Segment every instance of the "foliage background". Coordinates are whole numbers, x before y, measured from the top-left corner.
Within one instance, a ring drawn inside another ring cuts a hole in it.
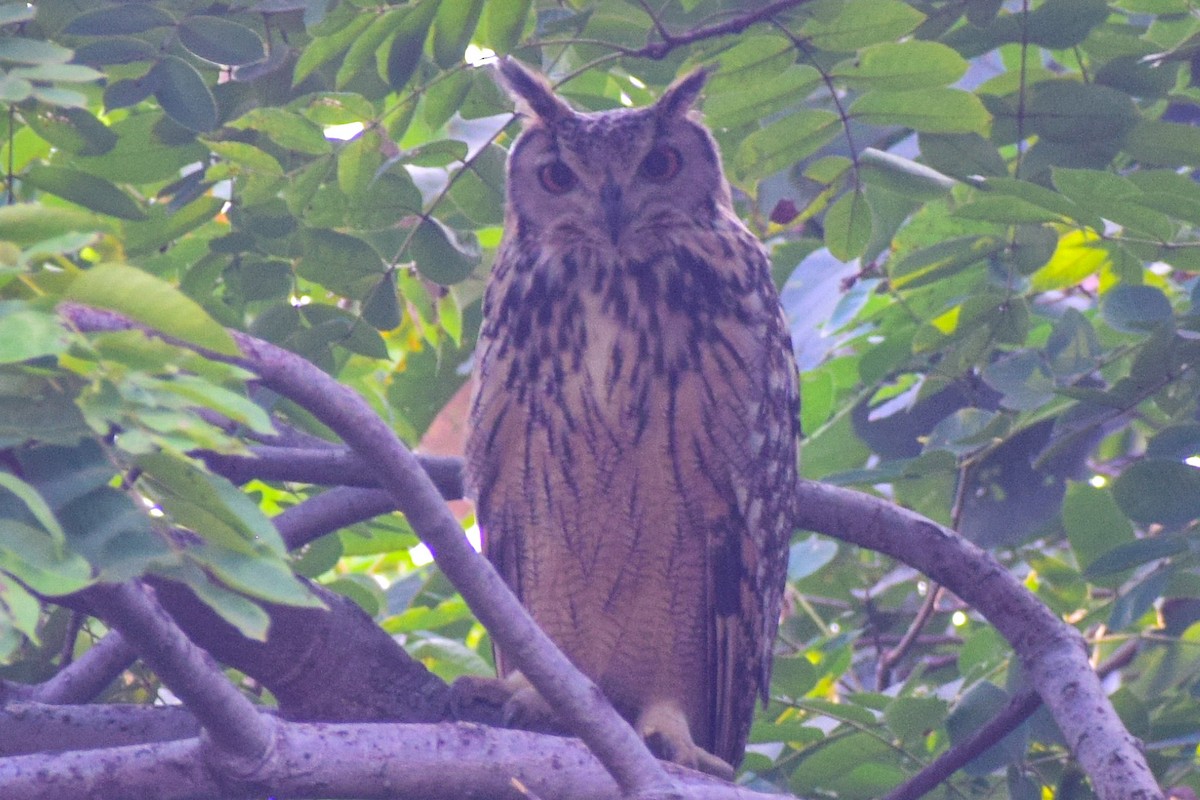
[[[968,0],[817,0],[813,2],[462,0],[50,2],[0,4],[0,94],[8,202],[0,211],[0,653],[6,680],[42,681],[104,629],[52,602],[95,582],[153,574],[186,583],[249,637],[264,637],[270,618],[258,603],[314,604],[297,573],[353,598],[441,678],[490,673],[490,640],[443,577],[424,563],[404,519],[386,515],[288,552],[268,519],[325,488],[254,480],[239,488],[204,467],[195,452],[241,453],[276,420],[321,437],[326,433],[303,409],[246,385],[244,372],[133,332],[83,335],[62,325],[54,309],[63,299],[111,308],[191,343],[229,353],[228,326],[298,352],[358,391],[412,445],[459,419],[483,283],[502,231],[504,149],[516,129],[509,104],[477,61],[509,52],[542,68],[579,109],[649,103],[674,77],[697,65],[716,65],[701,107],[720,143],[743,217],[770,247],[803,374],[804,475],[879,492],[990,547],[1041,599],[1085,634],[1097,660],[1119,656],[1109,679],[1118,711],[1145,746],[1161,783],[1198,789],[1200,589],[1195,529],[1200,510],[1196,279],[1200,266],[1196,64],[1200,15],[1188,0]],[[887,791],[988,719],[1022,683],[1006,642],[964,606],[889,559],[798,534],[771,705],[758,720],[744,771],[751,784],[856,798]],[[1085,796],[1090,792],[1043,712],[944,785],[948,795]],[[153,676],[132,672],[107,698],[149,702],[159,695]],[[917,617],[916,640],[889,655]]]

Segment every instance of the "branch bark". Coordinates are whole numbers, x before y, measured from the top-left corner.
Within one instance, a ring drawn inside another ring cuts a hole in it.
[[[626,797],[605,769],[579,740],[469,724],[342,725],[277,722],[276,748],[255,772],[231,782],[207,768],[201,742],[197,739],[103,750],[22,756],[0,760],[0,784],[7,800],[93,800],[98,797],[153,798],[157,800],[191,800],[202,797],[249,798],[270,794],[291,797],[345,797],[396,800],[455,800],[471,797],[499,800],[528,800],[530,796],[558,800],[619,800]],[[779,796],[754,792],[690,770],[666,765],[673,779],[695,800],[779,800]]]

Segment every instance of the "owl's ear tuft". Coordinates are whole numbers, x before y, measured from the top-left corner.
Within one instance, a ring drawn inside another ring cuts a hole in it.
[[[685,76],[677,80],[666,89],[654,106],[660,117],[676,117],[683,116],[692,108],[708,78],[709,70],[703,66],[694,70]]]
[[[555,94],[549,83],[543,76],[527,68],[510,56],[506,56],[497,63],[496,72],[498,82],[515,100],[521,113],[530,114],[544,122],[550,124],[573,115],[573,110]]]

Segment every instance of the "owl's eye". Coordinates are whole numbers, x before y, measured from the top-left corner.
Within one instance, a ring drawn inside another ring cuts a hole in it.
[[[575,186],[577,179],[572,170],[561,161],[555,161],[540,168],[538,174],[540,182],[545,190],[552,194],[559,195],[564,194]]]
[[[644,177],[655,182],[665,182],[677,174],[681,166],[681,156],[675,148],[667,146],[659,146],[650,151],[643,160],[639,168],[639,173]]]

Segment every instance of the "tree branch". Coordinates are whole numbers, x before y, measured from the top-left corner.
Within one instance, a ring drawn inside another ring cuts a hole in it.
[[[238,782],[215,781],[197,739],[103,750],[22,756],[0,760],[0,786],[11,800],[92,800],[97,797],[152,797],[156,800],[182,800],[199,797],[251,798],[271,794],[297,798],[376,798],[390,800],[459,800],[465,797],[484,797],[493,800],[528,800],[529,796],[558,800],[621,800],[624,796],[605,769],[579,740],[462,723],[437,725],[409,724],[345,725],[279,722],[276,749],[253,775],[244,775]],[[672,764],[665,767],[693,800],[779,800],[779,795],[764,795]]]
[[[294,550],[327,534],[396,510],[396,504],[391,494],[382,490],[344,486],[330,489],[307,499],[275,516],[272,520],[289,550]]]
[[[679,788],[624,719],[619,716],[593,682],[579,672],[538,627],[488,561],[474,550],[416,459],[362,397],[301,357],[243,333],[231,332],[244,357],[235,359],[208,351],[208,357],[237,364],[257,374],[265,385],[302,406],[340,437],[366,461],[377,466],[380,487],[387,490],[479,620],[512,658],[519,670],[601,760],[627,796],[642,798],[679,797]],[[66,303],[58,309],[83,331],[117,330],[137,327],[133,322],[114,313]]]
[[[86,703],[95,698],[127,668],[133,663],[137,655],[119,633],[113,631],[102,638],[77,659],[48,680],[36,686],[25,686],[14,684],[5,684],[12,698],[22,701],[59,705]]]
[[[164,611],[144,585],[135,582],[117,585],[100,584],[87,589],[83,594],[95,607],[99,616],[121,632],[173,693],[181,699],[207,731],[214,747],[254,763],[268,754],[273,745],[272,725],[259,714],[251,703],[229,682],[209,655],[193,643]]]
[[[377,468],[364,462],[353,450],[342,447],[289,447],[265,445],[252,448],[252,456],[229,455],[207,451],[196,453],[212,471],[225,477],[235,484],[241,484],[253,479],[326,485],[354,486],[375,488],[379,486]],[[463,490],[460,466],[456,459],[417,454],[416,459],[445,499],[454,499],[462,496]]]
[[[983,614],[1012,645],[1030,681],[1050,710],[1071,749],[1102,800],[1150,800],[1163,797],[1136,740],[1122,725],[1089,662],[1081,635],[1059,619],[986,552],[950,530],[886,500],[847,489],[801,480],[797,489],[799,514],[797,525],[881,552],[910,564],[950,590]]]
[[[201,729],[195,717],[182,706],[151,706],[128,704],[94,704],[65,706],[23,702],[6,705],[0,713],[0,757],[34,753],[52,753],[109,748],[197,737]],[[12,798],[11,794],[3,792],[3,797]]]

